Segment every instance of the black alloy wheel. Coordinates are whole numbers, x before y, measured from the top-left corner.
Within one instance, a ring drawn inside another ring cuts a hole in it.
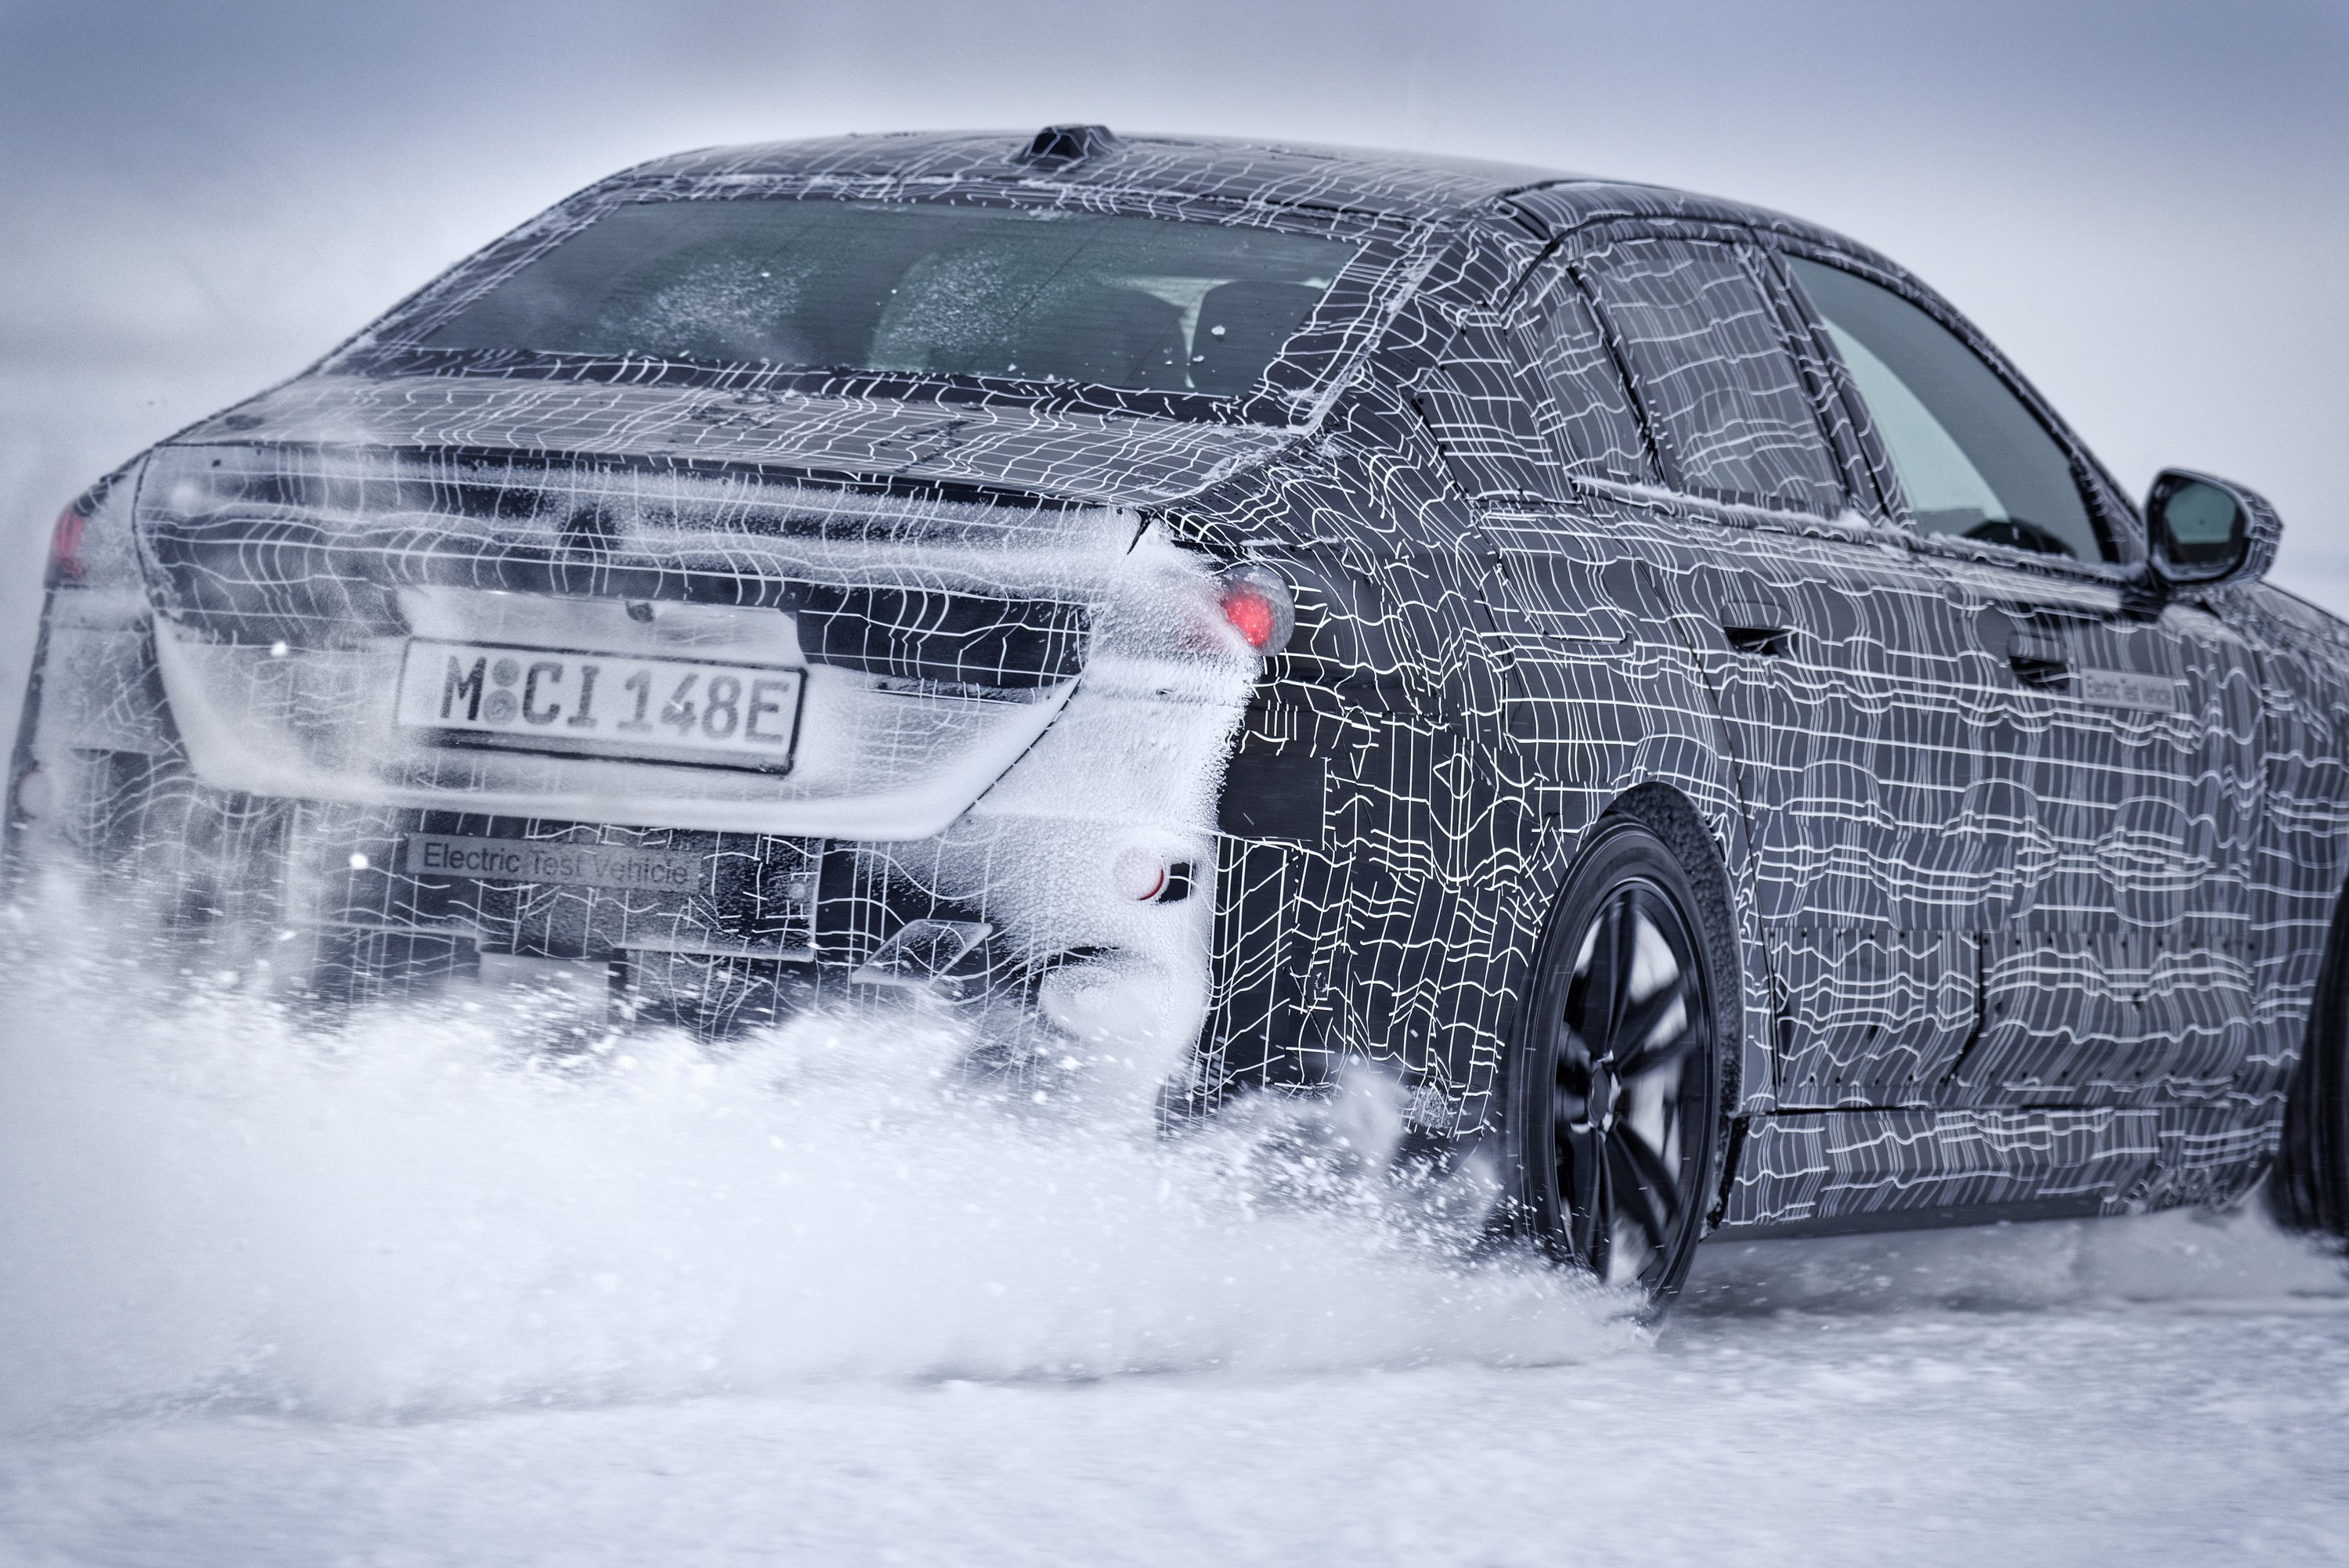
[[[1723,1149],[1722,975],[1727,904],[1716,872],[1702,883],[1653,830],[1630,818],[1609,817],[1595,827],[1556,905],[1537,963],[1530,1005],[1513,1066],[1511,1153],[1522,1220],[1554,1257],[1660,1304],[1679,1289],[1703,1231]]]

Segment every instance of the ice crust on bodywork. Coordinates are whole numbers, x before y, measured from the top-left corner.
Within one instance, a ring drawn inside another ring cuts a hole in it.
[[[397,866],[415,810],[440,809],[458,836],[499,831],[492,818],[640,825],[647,833],[554,828],[560,841],[660,847],[701,829],[721,864],[771,861],[777,834],[826,840],[859,871],[832,903],[903,902],[893,883],[989,927],[978,977],[1026,973],[1071,950],[1108,954],[1131,1008],[1113,1032],[1125,1044],[1188,1039],[1198,1031],[1212,889],[1213,788],[1252,665],[1216,616],[1204,562],[1126,511],[893,500],[668,475],[566,470],[251,447],[167,452],[144,514],[153,624],[143,595],[78,590],[51,618],[57,650],[99,654],[67,669],[47,707],[45,755],[98,754],[72,793],[89,801],[144,791],[131,861],[267,923],[455,929],[494,950],[543,938],[561,913],[492,914],[476,900],[436,923]],[[789,591],[874,590],[896,606],[976,594],[1081,610],[1081,661],[1043,686],[988,688],[984,668],[958,686],[812,666],[800,765],[785,777],[432,747],[396,733],[388,705],[407,631],[547,646],[756,658],[799,665]],[[537,898],[653,952],[854,963],[889,935],[890,916],[854,908],[817,950],[774,921],[715,934],[625,892],[560,889]],[[300,616],[262,594],[305,645],[254,641],[220,604],[285,586],[288,559],[308,564],[334,605],[372,584],[390,625]],[[157,545],[264,495],[305,531],[301,541],[175,555]],[[1107,868],[1135,848],[1195,870],[1203,897],[1143,905],[1113,887]],[[481,517],[414,503],[487,493],[515,500]],[[564,537],[584,507],[596,520],[585,558]],[[363,968],[383,955],[380,940],[321,964]],[[627,573],[645,622],[624,616],[611,578]],[[87,842],[115,838],[101,812],[78,824]],[[499,586],[521,561],[526,587],[587,589],[565,594]],[[108,604],[123,619],[96,631],[78,624]],[[742,603],[687,597],[717,583]],[[131,752],[150,759],[153,779],[125,774]]]

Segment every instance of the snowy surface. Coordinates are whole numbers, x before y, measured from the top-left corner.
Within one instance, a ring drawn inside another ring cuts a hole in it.
[[[1248,1377],[1194,1374],[1074,1384],[849,1382],[767,1395],[488,1413],[409,1423],[337,1423],[253,1415],[117,1422],[13,1449],[0,1501],[0,1547],[12,1561],[127,1563],[2331,1563],[2349,1555],[2342,1449],[2349,1383],[2341,1311],[2273,1300],[2190,1311],[2174,1304],[1853,1315],[1837,1311],[1684,1320],[1657,1347],[1599,1363],[1507,1371],[1475,1366]]]
[[[121,1563],[1162,1563],[1985,1562],[2333,1562],[2344,1555],[2342,1443],[2349,1380],[2341,1315],[2271,1303],[2195,1311],[2166,1306],[1728,1317],[1682,1323],[1658,1347],[1599,1364],[1509,1371],[1474,1367],[1256,1377],[1191,1375],[1063,1385],[860,1382],[748,1398],[512,1411],[405,1424],[344,1424],[252,1416],[114,1424],[11,1452],[0,1542],[13,1560]]]
[[[51,903],[7,933],[0,1081],[0,1561],[11,1563],[1299,1563],[2349,1561],[2349,1284],[2341,1267],[2241,1212],[1707,1248],[1690,1299],[1661,1336],[1628,1327],[1617,1303],[1511,1259],[1463,1260],[1449,1211],[1370,1175],[1392,1111],[1374,1083],[1322,1118],[1261,1117],[1183,1144],[1154,1140],[1135,1086],[1116,1081],[1040,1106],[958,1076],[959,1037],[926,1018],[811,1020],[716,1058],[657,1036],[559,1059],[539,1048],[560,1026],[539,1004],[487,993],[317,1027],[254,1000],[248,976],[196,976],[197,1000],[169,1005],[136,970],[97,961],[71,908]]]

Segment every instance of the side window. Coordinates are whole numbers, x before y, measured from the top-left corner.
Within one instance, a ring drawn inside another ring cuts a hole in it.
[[[1463,490],[1475,499],[1572,500],[1568,474],[1634,482],[1652,481],[1646,445],[1621,375],[1576,279],[1561,265],[1543,264],[1504,316],[1491,312],[1472,313],[1418,395],[1417,402]]]
[[[1827,330],[1902,484],[1917,530],[2085,561],[2109,559],[2065,449],[2004,382],[1957,335],[1897,294],[1847,272],[1795,256],[1787,263]]]
[[[1643,438],[1621,377],[1578,284],[1565,267],[1545,263],[1528,285],[1513,317],[1511,335],[1542,437],[1552,454],[1576,473],[1630,482],[1652,480]]]
[[[1685,490],[1733,500],[1831,514],[1842,506],[1839,469],[1775,313],[1734,248],[1720,243],[1635,239],[1610,242],[1585,258],[1601,308],[1619,340],[1667,475]]]
[[[1461,489],[1473,499],[1521,498],[1557,499],[1563,482],[1544,451],[1540,428],[1500,320],[1487,311],[1472,314],[1417,396],[1417,404]]]

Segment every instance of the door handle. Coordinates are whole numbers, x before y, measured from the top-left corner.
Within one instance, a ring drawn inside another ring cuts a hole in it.
[[[2061,656],[2061,648],[2043,643],[2034,646],[2049,649],[2046,653],[2024,652],[2025,645],[2020,644],[2010,655],[2010,666],[2019,683],[2026,686],[2041,689],[2060,688],[2067,683],[2071,673],[2068,662]]]
[[[1722,602],[1717,612],[1723,633],[1732,648],[1739,652],[1772,657],[1785,657],[1793,652],[1793,618],[1785,604],[1774,599],[1750,596]]]
[[[1976,637],[1987,653],[2006,662],[2020,685],[2038,689],[2058,688],[2068,683],[2071,673],[2066,648],[2059,636],[2030,625],[2018,626],[2013,618],[1993,606],[1984,608],[1976,618]]]

